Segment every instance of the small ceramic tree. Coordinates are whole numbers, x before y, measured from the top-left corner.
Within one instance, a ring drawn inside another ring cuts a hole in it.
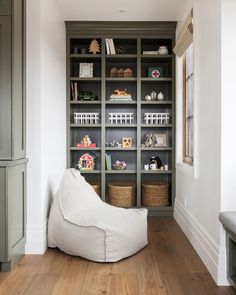
[[[90,44],[89,48],[89,52],[92,52],[93,54],[100,53],[100,46],[97,40],[95,39],[93,39]]]

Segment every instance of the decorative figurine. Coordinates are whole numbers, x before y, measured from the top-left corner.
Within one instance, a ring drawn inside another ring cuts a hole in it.
[[[129,68],[128,68],[124,70],[124,77],[126,78],[134,76],[133,75],[133,71]]]
[[[110,71],[110,77],[118,77],[118,69],[115,67],[113,67]]]
[[[99,43],[98,42],[96,39],[93,39],[90,44],[89,48],[89,52],[92,52],[94,54],[99,53],[101,52]]]
[[[125,148],[131,148],[133,143],[132,137],[123,137],[122,140],[122,147]]]

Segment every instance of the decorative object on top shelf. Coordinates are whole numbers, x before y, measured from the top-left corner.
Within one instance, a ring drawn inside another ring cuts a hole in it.
[[[132,124],[134,121],[134,113],[108,113],[109,119],[109,123],[114,124],[124,124],[124,125],[128,124]]]
[[[113,67],[110,71],[110,77],[118,77],[118,69],[115,67]]]
[[[170,113],[144,113],[144,120],[145,124],[157,124],[162,125],[169,124],[170,120]]]
[[[94,148],[96,147],[96,143],[92,143],[92,142],[89,135],[85,135],[81,141],[81,142],[76,145],[78,148],[89,147]]]
[[[161,159],[157,156],[150,156],[150,160],[149,167],[150,170],[157,170],[161,169],[162,165],[162,163]]]
[[[158,101],[160,101],[164,100],[164,94],[161,92],[159,92],[157,96]]]
[[[143,139],[142,147],[151,147],[149,148],[156,147],[166,147],[167,145],[167,134],[158,134],[149,132],[147,133],[146,133]]]
[[[80,50],[80,54],[86,54],[87,53],[87,49],[85,48],[81,48]]]
[[[94,154],[90,153],[86,153],[82,155],[79,160],[77,165],[80,171],[93,170],[95,169],[96,161],[96,156]]]
[[[98,124],[99,122],[100,114],[98,113],[76,113],[78,112],[74,113],[74,124],[82,125],[83,124]]]
[[[123,47],[118,47],[116,51],[117,54],[125,54],[126,53],[126,49]]]
[[[118,76],[119,78],[123,78],[124,76],[124,71],[121,67],[118,71]]]
[[[168,55],[168,48],[165,46],[160,46],[158,52],[159,55]]]
[[[127,89],[121,90],[117,89],[110,95],[110,99],[108,100],[121,101],[132,101],[132,97],[131,94],[127,93]]]
[[[72,54],[78,54],[79,52],[79,47],[77,46],[73,46],[72,49]]]
[[[133,76],[133,72],[130,68],[126,68],[124,71],[124,78],[128,78]]]
[[[148,77],[154,78],[158,78],[163,76],[163,68],[161,67],[148,67]]]
[[[107,38],[105,39],[106,45],[106,50],[108,55],[111,54],[116,54],[114,43],[113,39],[111,38]]]
[[[80,63],[79,77],[84,78],[89,78],[93,77],[93,63]]]
[[[132,137],[123,137],[122,140],[122,147],[125,148],[131,148],[133,144],[133,140]]]
[[[149,51],[145,50],[144,52],[143,50],[143,55],[158,55],[158,50],[156,51]]]
[[[79,100],[83,101],[84,100],[89,101],[87,100],[95,101],[93,100],[98,100],[98,97],[90,91],[79,91],[78,95],[79,99]]]
[[[93,39],[90,44],[89,48],[89,52],[90,52],[94,54],[100,53],[100,51],[101,53],[100,46],[99,42],[95,39]]]
[[[123,161],[116,160],[112,165],[115,171],[116,170],[125,170],[127,168],[127,164]]]

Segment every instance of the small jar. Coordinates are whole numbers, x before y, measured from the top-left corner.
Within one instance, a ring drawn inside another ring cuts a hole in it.
[[[160,46],[158,52],[159,55],[167,55],[168,54],[168,50],[166,46]]]

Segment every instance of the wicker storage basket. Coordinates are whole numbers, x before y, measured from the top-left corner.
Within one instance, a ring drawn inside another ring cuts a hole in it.
[[[112,183],[108,183],[108,194],[109,204],[119,207],[130,207],[135,205],[135,185],[134,183],[124,182],[110,182]]]
[[[160,207],[161,206],[168,206],[169,204],[169,184],[165,182],[151,182],[149,183],[142,183],[142,205],[151,207],[154,206]]]
[[[101,197],[101,184],[98,182],[90,182],[90,184],[98,195]]]

